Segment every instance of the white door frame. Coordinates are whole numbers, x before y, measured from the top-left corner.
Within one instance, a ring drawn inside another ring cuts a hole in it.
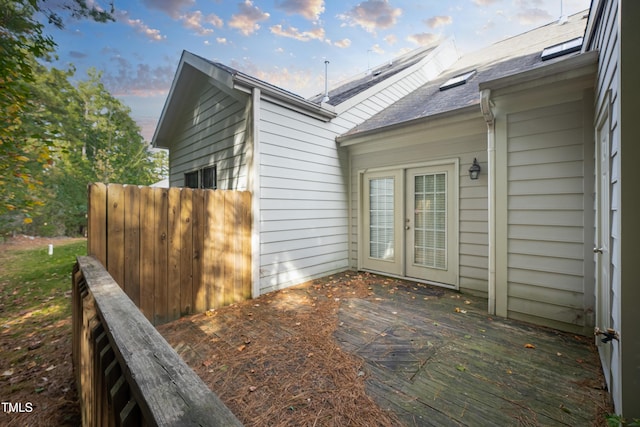
[[[596,177],[595,183],[596,189],[596,226],[594,254],[595,261],[596,327],[605,330],[611,326],[611,273],[610,269],[611,257],[610,246],[611,232],[610,216],[611,212],[610,186],[611,182],[610,159],[611,134],[610,127],[610,112],[608,107],[602,112],[602,116],[597,123],[595,139]],[[612,344],[603,344],[598,336],[596,336],[596,344],[599,351],[604,375],[607,383],[611,390]]]
[[[459,165],[459,158],[449,158],[435,161],[389,166],[358,170],[357,207],[357,246],[358,250],[357,265],[358,270],[377,272],[391,276],[411,279],[418,282],[427,283],[455,289],[459,289]],[[455,250],[450,259],[455,266],[455,280],[451,283],[442,283],[431,280],[411,277],[407,277],[406,264],[406,255],[407,239],[405,227],[406,211],[406,179],[407,171],[411,169],[436,167],[444,165],[453,165],[451,180],[454,194],[452,195],[453,211],[449,213],[451,224],[451,232],[454,239],[453,243]],[[399,173],[397,182],[401,184],[400,191],[395,193],[401,196],[396,202],[398,222],[396,226],[396,237],[402,238],[395,247],[402,251],[396,254],[400,263],[399,267],[393,271],[372,267],[371,262],[365,260],[368,253],[367,246],[368,242],[365,235],[367,227],[366,223],[368,214],[366,197],[368,197],[366,179],[370,176],[381,177]]]

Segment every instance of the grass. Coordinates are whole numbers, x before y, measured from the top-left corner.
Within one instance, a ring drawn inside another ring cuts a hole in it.
[[[25,250],[7,251],[0,257],[4,265],[1,272],[3,277],[0,286],[0,302],[2,309],[0,320],[4,328],[11,327],[13,336],[17,337],[23,334],[33,333],[32,322],[26,320],[40,320],[46,323],[50,323],[67,318],[71,315],[70,297],[71,269],[77,256],[86,254],[86,244],[84,240],[54,246],[53,255],[48,255],[48,246]]]
[[[22,242],[16,246],[8,244],[0,245],[0,394],[7,402],[29,402],[33,404],[33,412],[26,414],[12,414],[0,413],[0,425],[46,425],[51,422],[60,425],[73,425],[78,413],[71,358],[71,272],[77,256],[86,255],[86,242],[83,238],[54,241],[53,255],[48,255],[48,243],[35,241],[30,248]]]

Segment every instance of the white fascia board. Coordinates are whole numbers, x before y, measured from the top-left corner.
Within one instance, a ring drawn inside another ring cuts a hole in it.
[[[439,128],[443,126],[449,126],[453,123],[465,122],[471,119],[475,119],[483,117],[479,104],[474,104],[462,108],[398,123],[383,127],[372,129],[351,135],[344,135],[336,137],[336,141],[340,147],[347,147],[369,143],[378,140],[388,140],[390,132],[396,134],[405,131],[412,132],[414,127],[421,126],[423,131]]]
[[[585,52],[591,50],[591,46],[595,32],[601,20],[602,15],[604,7],[606,1],[602,0],[592,0],[591,3],[587,24],[585,30],[584,39],[582,48],[582,52]]]

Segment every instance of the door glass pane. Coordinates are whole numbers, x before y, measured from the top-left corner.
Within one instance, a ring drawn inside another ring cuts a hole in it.
[[[369,247],[369,257],[374,258],[388,260],[393,260],[394,256],[394,178],[376,178],[369,181],[370,198],[369,203],[370,212]]]
[[[446,173],[435,173],[415,176],[414,213],[414,264],[430,268],[443,269],[447,268],[446,248],[447,244],[446,177]]]

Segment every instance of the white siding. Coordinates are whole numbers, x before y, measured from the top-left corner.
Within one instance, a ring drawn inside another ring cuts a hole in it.
[[[217,183],[219,189],[247,189],[247,135],[246,104],[207,83],[205,90],[184,109],[182,116],[176,123],[177,130],[170,146],[170,186],[184,186],[184,173],[209,165],[217,165]]]
[[[583,304],[583,295],[585,291],[585,245],[591,245],[591,237],[585,242],[584,210],[588,203],[585,197],[584,162],[585,153],[584,140],[585,125],[582,99],[552,106],[522,111],[507,115],[507,188],[508,316],[571,330],[580,330],[585,324],[585,310]]]
[[[313,278],[330,274],[347,268],[347,210],[344,161],[339,156],[335,141],[335,132],[331,131],[331,124],[324,123],[263,100],[260,105],[260,197],[260,294],[300,283]]]
[[[403,130],[401,135],[387,134],[376,135],[377,142],[363,143],[361,148],[352,147],[351,162],[350,188],[349,195],[351,199],[350,260],[351,266],[355,268],[358,264],[358,171],[386,167],[396,167],[400,168],[425,162],[456,158],[460,161],[459,194],[459,285],[462,291],[486,296],[488,276],[488,254],[487,177],[486,124],[479,116],[462,124],[458,122],[430,132],[419,125]],[[469,179],[468,170],[476,157],[483,170],[476,182]]]
[[[609,1],[604,7],[604,12],[590,49],[600,49],[597,80],[595,107],[597,113],[595,119],[595,126],[608,116],[610,141],[609,151],[612,159],[618,156],[618,142],[620,137],[619,116],[620,107],[619,92],[619,38],[617,22],[618,6],[618,1]],[[619,183],[617,177],[621,171],[612,169],[613,161],[609,161],[609,167],[611,179],[610,196],[610,219],[608,232],[611,237],[609,244],[610,254],[609,277],[611,281],[610,308],[611,319],[597,319],[599,326],[609,326],[617,330],[621,329],[621,322],[619,308],[621,304],[620,299],[620,276],[618,271],[620,250],[619,231],[615,224],[619,224],[619,213],[617,200],[612,196],[618,192]],[[608,359],[603,364],[606,370],[605,375],[611,395],[619,412],[621,404],[621,372],[619,346],[613,341],[611,347],[611,352],[601,347],[601,356]]]

